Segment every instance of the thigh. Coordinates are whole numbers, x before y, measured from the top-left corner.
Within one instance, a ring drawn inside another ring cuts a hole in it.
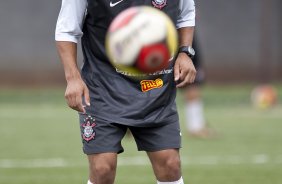
[[[139,151],[155,152],[156,151],[171,149],[179,149],[181,146],[181,136],[179,123],[180,122],[176,121],[175,122],[167,124],[162,124],[158,126],[150,127],[130,127],[131,132],[134,137]]]
[[[90,169],[90,170],[100,170],[96,168],[106,167],[107,166],[115,168],[117,164],[117,153],[102,153],[98,154],[94,154],[86,156],[88,157],[88,158]],[[90,168],[95,168],[93,169]]]
[[[84,153],[88,155],[104,153],[119,153],[123,152],[123,148],[121,144],[121,141],[124,136],[126,132],[126,127],[116,124],[110,122],[99,118],[94,118],[93,116],[85,114],[79,114],[80,125],[81,135],[83,145],[83,149]]]
[[[94,154],[86,156],[88,157],[88,158],[90,169],[93,170],[99,170],[99,168],[106,167],[110,167],[115,168],[117,164],[117,153],[102,153],[98,154]],[[90,168],[94,168],[95,169],[92,169]]]

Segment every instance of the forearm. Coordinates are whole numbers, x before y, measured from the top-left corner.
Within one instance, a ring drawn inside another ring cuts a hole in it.
[[[180,52],[177,57],[176,60],[174,67],[174,73],[175,81],[177,81],[177,83],[176,87],[183,87],[190,83],[193,83],[195,79],[196,73],[196,71],[192,61],[188,54],[183,52]],[[179,37],[179,47],[186,46],[192,46],[194,31],[194,27],[186,27],[178,29]]]
[[[81,78],[79,70],[77,66],[77,44],[72,42],[57,41],[56,43],[58,52],[60,56],[62,64],[63,64],[66,80],[68,81],[72,79]]]
[[[184,46],[192,46],[193,39],[194,33],[194,27],[184,27],[179,29],[178,28],[179,40],[179,47]]]
[[[65,94],[65,97],[69,106],[73,109],[83,113],[86,113],[85,106],[84,108],[83,101],[83,97],[84,99],[85,105],[90,106],[90,100],[89,93],[88,89],[86,85],[83,81],[80,74],[79,70],[77,66],[77,44],[72,42],[61,41],[57,41],[56,43],[59,54],[64,68],[66,80],[67,80],[67,86]]]

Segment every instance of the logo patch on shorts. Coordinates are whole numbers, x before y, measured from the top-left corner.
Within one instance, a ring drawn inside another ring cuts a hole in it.
[[[152,3],[154,7],[160,9],[164,8],[167,4],[167,0],[152,0]]]
[[[161,88],[163,85],[163,80],[158,78],[159,79],[153,80],[143,80],[140,82],[141,86],[141,88],[142,92],[146,92],[152,90],[152,89]]]
[[[94,139],[95,139],[96,132],[94,130],[95,125],[96,127],[95,119],[93,117],[89,116],[88,117],[84,119],[84,123],[81,125],[83,129],[83,133],[82,136],[83,140],[87,141],[88,142]]]

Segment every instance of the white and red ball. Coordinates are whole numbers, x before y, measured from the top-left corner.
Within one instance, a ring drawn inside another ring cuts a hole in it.
[[[144,74],[153,73],[164,69],[169,65],[169,61],[174,55],[177,49],[178,40],[177,37],[177,32],[174,25],[168,16],[164,13],[157,9],[145,6],[136,7],[130,8],[122,12],[115,18],[111,24],[106,37],[106,46],[107,54],[112,64],[117,68],[123,71],[135,74]]]
[[[252,93],[251,94],[251,99],[252,103],[256,108],[263,109],[267,109],[274,106],[277,103],[278,99],[278,95],[276,90],[273,86],[269,85],[262,85],[253,89]]]

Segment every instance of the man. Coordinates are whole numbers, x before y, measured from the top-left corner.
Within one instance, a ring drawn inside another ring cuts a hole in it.
[[[90,173],[88,184],[114,184],[117,161],[117,154],[123,152],[121,140],[129,127],[134,137],[139,151],[146,151],[151,161],[158,184],[184,184],[181,174],[179,150],[180,146],[180,132],[177,112],[175,103],[176,87],[183,87],[194,81],[196,72],[191,59],[191,47],[195,22],[195,9],[193,0],[67,0],[63,0],[61,9],[57,24],[56,33],[57,46],[64,68],[67,85],[65,96],[69,107],[79,112],[81,132],[83,143],[83,152],[88,155]],[[111,66],[105,53],[105,35],[110,24],[114,17],[123,10],[130,7],[140,5],[153,6],[167,13],[177,26],[179,32],[181,49],[175,60],[168,69],[159,73],[158,77],[162,80],[163,84],[162,88],[155,88],[142,92],[141,81],[133,81]],[[80,73],[77,65],[77,43],[82,35],[82,46],[84,57],[84,63]]]

